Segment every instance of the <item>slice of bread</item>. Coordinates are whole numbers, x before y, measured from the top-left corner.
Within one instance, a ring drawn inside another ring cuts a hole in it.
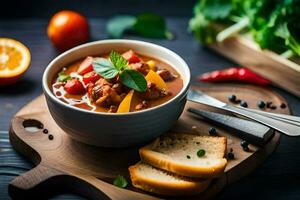
[[[164,195],[173,196],[192,195],[200,193],[204,191],[209,185],[211,181],[209,180],[196,180],[189,178],[181,176],[155,168],[147,164],[140,162],[131,167],[130,165],[129,170],[130,174],[132,183],[134,187],[153,193]]]
[[[143,162],[158,168],[178,174],[183,176],[203,178],[211,178],[220,176],[224,171],[227,161],[224,157],[226,150],[227,141],[225,137],[200,136],[185,134],[171,134],[169,135],[162,136],[149,145],[145,146],[139,150],[140,156]],[[204,156],[198,156],[197,152],[202,149],[206,151]]]

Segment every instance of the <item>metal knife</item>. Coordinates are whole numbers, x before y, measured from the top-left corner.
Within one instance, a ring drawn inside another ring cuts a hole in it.
[[[256,122],[231,116],[203,110],[191,108],[190,107],[187,111],[199,117],[203,118],[203,119],[212,123],[220,126],[227,130],[229,130],[232,134],[236,135],[241,138],[246,140],[252,144],[261,145],[265,144],[269,139],[273,137],[274,133],[274,129],[272,129],[266,126]]]
[[[251,119],[267,126],[275,129],[289,136],[300,136],[300,126],[286,122],[276,118],[272,118],[266,115],[265,115],[242,108],[234,106],[227,104],[201,92],[201,91],[190,89],[187,96],[187,99],[191,101],[203,104],[225,110]]]

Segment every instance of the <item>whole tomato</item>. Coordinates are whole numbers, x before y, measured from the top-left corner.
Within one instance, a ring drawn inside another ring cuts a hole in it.
[[[62,51],[64,51],[73,47],[80,44],[87,42],[89,38],[89,26],[87,21],[85,17],[76,12],[72,11],[64,10],[55,14],[51,19],[48,26],[47,30],[48,36],[56,48]]]

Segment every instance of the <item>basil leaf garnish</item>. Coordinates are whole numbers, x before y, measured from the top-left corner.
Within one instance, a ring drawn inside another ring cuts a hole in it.
[[[118,71],[110,61],[106,59],[102,58],[95,58],[93,62],[93,67],[96,72],[106,79],[110,79],[115,77],[118,73]]]
[[[110,56],[109,56],[111,61],[116,69],[120,71],[121,70],[128,65],[128,61],[121,55],[115,51],[111,51]]]
[[[143,75],[140,73],[134,70],[130,69],[126,69],[120,73],[120,79],[122,83],[126,86],[135,90],[139,92],[145,92],[147,88],[147,82]]]
[[[113,50],[110,54],[110,60],[102,58],[98,58],[94,59],[93,63],[93,67],[96,72],[106,79],[110,79],[115,77],[118,73],[120,75],[120,79],[122,83],[126,86],[139,92],[143,92],[146,91],[147,87],[147,82],[145,78],[141,73],[131,69],[128,66],[128,61],[124,58],[118,53],[114,51]]]

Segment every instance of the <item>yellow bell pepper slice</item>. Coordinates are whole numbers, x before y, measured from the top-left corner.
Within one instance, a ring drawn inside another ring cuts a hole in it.
[[[160,89],[167,89],[166,83],[165,82],[157,73],[152,70],[149,70],[149,71],[145,78],[146,80],[153,83]]]
[[[132,98],[133,96],[134,90],[131,90],[122,101],[119,106],[117,112],[118,113],[125,113],[130,111],[130,107]]]
[[[155,68],[156,64],[156,62],[152,60],[149,60],[147,63],[150,69],[153,70]]]

